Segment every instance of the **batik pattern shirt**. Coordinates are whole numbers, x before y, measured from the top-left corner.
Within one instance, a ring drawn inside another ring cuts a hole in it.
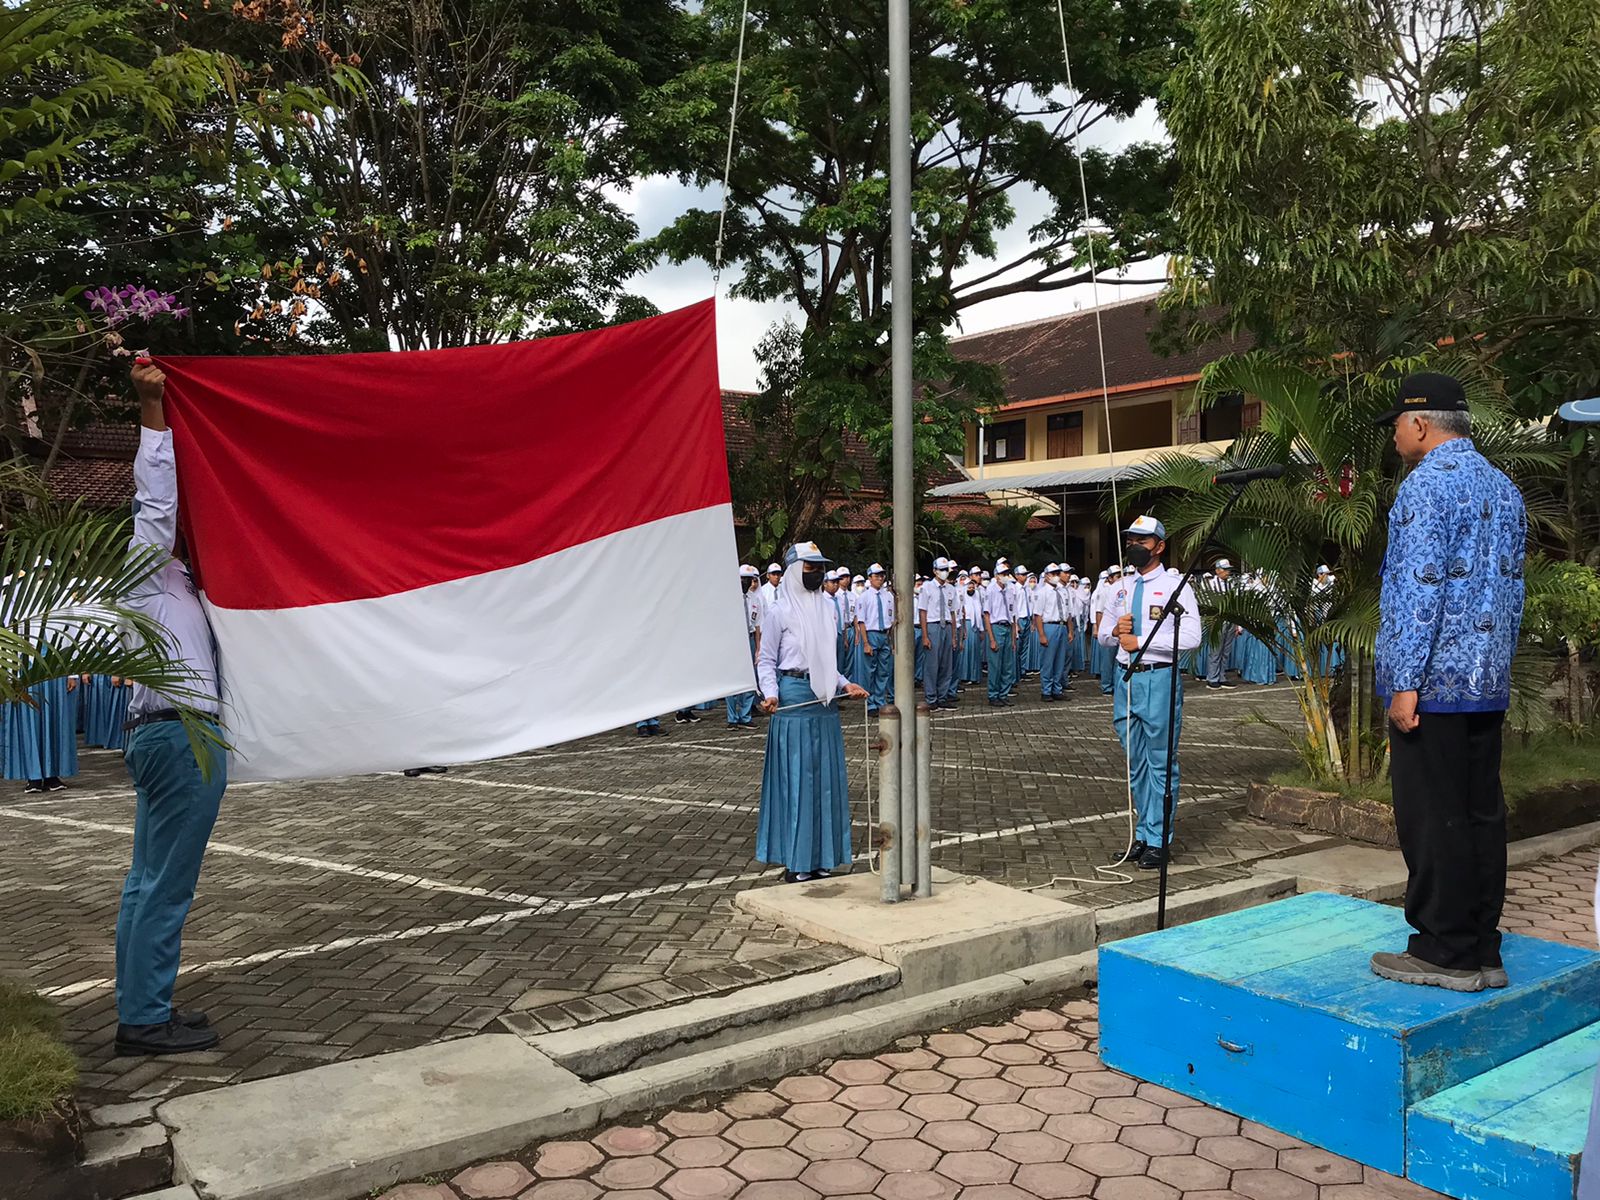
[[[1376,688],[1386,703],[1395,692],[1418,691],[1418,711],[1441,713],[1501,711],[1509,706],[1510,670],[1523,612],[1526,517],[1523,499],[1514,484],[1479,453],[1470,438],[1455,438],[1431,450],[1402,483],[1389,516],[1389,539],[1383,566],[1380,627],[1376,647]]]

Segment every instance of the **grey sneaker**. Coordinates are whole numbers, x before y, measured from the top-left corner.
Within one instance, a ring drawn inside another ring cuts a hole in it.
[[[1483,975],[1478,969],[1455,969],[1436,966],[1406,953],[1378,952],[1371,957],[1371,970],[1382,978],[1409,984],[1440,987],[1449,990],[1463,992],[1478,992],[1486,986]]]
[[[1509,979],[1506,971],[1503,967],[1484,967],[1481,972],[1485,987],[1492,989],[1502,989],[1509,986]]]

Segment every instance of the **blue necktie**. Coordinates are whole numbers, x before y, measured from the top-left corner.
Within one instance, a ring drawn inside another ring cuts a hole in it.
[[[879,631],[886,629],[886,623],[882,589],[876,589],[877,610],[879,622]]]
[[[1134,634],[1142,639],[1143,631],[1143,600],[1144,580],[1141,575],[1137,580],[1133,595],[1132,605],[1134,620]]]

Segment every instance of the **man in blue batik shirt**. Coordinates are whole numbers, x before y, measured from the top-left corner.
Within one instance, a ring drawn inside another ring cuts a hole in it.
[[[1406,918],[1415,931],[1405,953],[1375,953],[1371,969],[1384,978],[1469,992],[1506,985],[1498,927],[1504,900],[1507,861],[1505,808],[1500,779],[1502,728],[1509,701],[1511,664],[1523,613],[1526,521],[1523,499],[1514,484],[1479,453],[1470,438],[1471,420],[1462,386],[1447,375],[1421,373],[1402,380],[1396,404],[1379,422],[1393,424],[1395,446],[1412,470],[1401,485],[1389,515],[1389,540],[1384,564],[1376,661],[1376,689],[1388,706],[1392,795],[1398,836],[1408,870]]]

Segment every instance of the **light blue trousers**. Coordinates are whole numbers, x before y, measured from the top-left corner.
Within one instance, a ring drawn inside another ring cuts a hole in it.
[[[926,702],[930,705],[941,702],[955,693],[953,645],[950,624],[929,621],[927,628],[927,636],[931,647],[924,651],[923,683]],[[919,645],[922,634],[918,631]]]
[[[1119,667],[1115,684],[1114,727],[1127,754],[1131,772],[1131,788],[1137,824],[1135,838],[1152,846],[1161,845],[1172,681],[1175,666],[1163,669],[1137,672],[1124,684]],[[1176,812],[1180,773],[1176,752],[1181,730],[1184,694],[1180,679],[1172,735],[1174,755],[1172,775],[1173,830],[1176,826]]]
[[[867,644],[874,652],[870,655],[862,654],[864,678],[855,680],[869,692],[868,708],[875,711],[891,703],[892,698],[894,666],[894,653],[890,633],[886,631],[867,631]]]
[[[988,696],[991,701],[1004,699],[1008,696],[1016,680],[1017,659],[1011,636],[1012,628],[1009,624],[993,626],[993,640],[998,649],[988,648]]]
[[[755,690],[750,690],[725,699],[728,724],[753,724],[753,713],[757,698]],[[753,666],[756,642],[756,634],[752,632],[748,634]]]
[[[1048,623],[1043,627],[1047,642],[1039,646],[1040,661],[1040,683],[1042,696],[1058,696],[1064,694],[1068,655],[1068,639],[1066,626],[1061,623]]]
[[[136,790],[133,855],[122,895],[116,931],[116,999],[120,1023],[131,1025],[155,1025],[169,1020],[180,957],[183,925],[193,899],[206,845],[215,821],[226,784],[226,761],[221,751],[211,753],[210,778],[204,779],[183,727],[176,721],[143,725],[131,733],[124,757]]]

